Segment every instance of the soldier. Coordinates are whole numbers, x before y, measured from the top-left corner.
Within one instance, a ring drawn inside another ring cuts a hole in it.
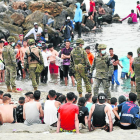
[[[88,79],[87,68],[90,69],[90,64],[87,57],[87,54],[83,48],[82,48],[84,44],[84,41],[81,39],[77,39],[76,43],[77,47],[72,50],[71,55],[70,70],[74,73],[77,83],[77,90],[79,93],[79,97],[82,97],[82,77],[86,86],[86,92],[91,93],[91,86]]]
[[[33,88],[34,86],[34,91],[38,90],[37,89],[38,84],[39,86],[39,81],[40,73],[36,73],[37,64],[39,64],[39,62],[31,57],[30,55],[32,51],[35,55],[36,55],[42,64],[44,64],[43,59],[41,52],[35,45],[35,40],[33,39],[29,39],[28,43],[29,47],[26,52],[25,55],[25,59],[24,57],[25,61],[25,68],[28,69],[29,69],[30,79],[31,77],[32,83]]]
[[[134,58],[133,64],[135,75],[136,85],[137,99],[140,106],[140,46],[137,50],[138,57]]]
[[[3,54],[3,59],[5,64],[6,70],[6,82],[5,82],[7,86],[7,92],[18,92],[16,89],[16,83],[15,85],[16,75],[17,77],[16,72],[17,72],[16,69],[16,62],[15,53],[13,49],[13,47],[15,44],[15,38],[11,36],[6,40],[8,41],[8,45],[6,46],[4,46],[3,52],[2,56]],[[12,85],[12,90],[11,88]]]
[[[112,65],[110,60],[112,60],[108,57],[110,56],[106,54],[106,48],[107,46],[103,44],[99,44],[101,45],[98,45],[98,51],[99,51],[96,55],[90,71],[90,76],[91,76],[94,69],[96,68],[96,75],[94,85],[94,95],[96,95],[97,96],[100,84],[102,83],[104,88],[104,93],[108,96],[106,97],[111,97],[109,89],[109,79],[110,81],[113,74],[114,69],[113,65]]]

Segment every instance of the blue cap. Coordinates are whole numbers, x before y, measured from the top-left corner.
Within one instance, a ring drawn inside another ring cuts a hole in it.
[[[40,47],[43,45],[39,43],[36,45]]]

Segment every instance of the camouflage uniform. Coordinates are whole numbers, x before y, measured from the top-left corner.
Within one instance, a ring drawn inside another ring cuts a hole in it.
[[[135,58],[134,59],[133,63],[135,75],[136,86],[137,98],[139,101],[140,103],[140,56],[139,56]],[[137,51],[138,54],[140,54],[140,48],[138,48]]]
[[[114,70],[114,68],[112,64],[110,64],[110,59],[109,55],[106,54],[102,56],[101,57],[100,53],[97,53],[92,65],[90,72],[91,74],[96,67],[96,74],[94,84],[94,95],[98,96],[96,95],[98,95],[99,87],[101,83],[103,84],[104,92],[107,96],[107,97],[111,97],[109,89],[110,84],[109,83],[109,75],[111,78]],[[98,47],[98,49],[106,49],[106,46],[104,44],[100,44]]]
[[[16,83],[15,85],[16,75],[17,77],[16,72],[16,60],[15,53],[12,47],[10,46],[12,45],[6,45],[8,46],[4,46],[3,53],[2,52],[4,63],[5,61],[6,73],[6,79],[5,83],[7,86],[7,90],[8,92],[12,92],[10,85],[11,87],[12,85],[12,89],[16,89]],[[8,39],[8,42],[15,42],[15,38],[10,36]]]
[[[25,54],[25,59],[24,57],[25,61],[25,68],[29,69],[29,72],[32,83],[32,85],[34,88],[34,90],[37,90],[37,86],[39,85],[39,81],[40,73],[37,73],[35,72],[37,67],[37,64],[39,64],[39,62],[35,60],[31,61],[30,52],[30,50],[29,49],[28,49]],[[34,39],[30,39],[28,42],[29,45],[31,45],[30,49],[31,49],[31,52],[32,52],[38,57],[40,61],[44,64],[42,54],[40,50],[32,44],[35,44],[35,40]]]
[[[86,68],[88,65],[90,68],[90,64],[87,57],[87,52],[86,54],[85,50],[78,46],[72,50],[71,55],[70,69],[72,70],[75,76],[77,83],[77,92],[78,90],[79,94],[82,94],[82,77],[86,86],[86,92],[91,93],[91,86],[89,82],[87,73]],[[77,39],[76,43],[83,44],[84,44],[84,41],[80,39]]]

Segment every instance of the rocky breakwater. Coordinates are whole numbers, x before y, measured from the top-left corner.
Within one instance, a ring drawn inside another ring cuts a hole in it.
[[[54,29],[52,28],[47,26],[49,34],[52,34],[57,31],[55,29],[59,29],[61,28],[65,21],[67,16],[70,16],[72,20],[74,17],[76,7],[75,6],[76,0],[72,1],[73,0],[64,1],[66,0],[59,0],[59,3],[54,0],[53,1],[55,2],[42,0],[43,1],[36,1],[27,0],[23,1],[20,1],[10,2],[10,4],[6,6],[4,2],[0,2],[0,38],[3,37],[7,38],[10,35],[14,36],[17,40],[18,39],[18,35],[23,33],[25,35],[32,27],[33,29],[33,23],[36,22],[40,25],[39,26],[43,27],[42,20],[45,11],[48,11],[50,17],[54,19]],[[106,13],[104,16],[104,22],[111,23],[113,22],[118,23],[119,21],[119,15],[115,15],[112,20],[112,11],[110,8],[103,4],[103,8],[105,9]],[[94,27],[95,23],[95,21],[86,20],[88,21],[87,22],[84,27],[83,25],[82,28],[82,32],[89,32]],[[96,0],[96,10],[98,10],[98,7],[99,3],[103,3],[103,1],[101,0]],[[84,15],[83,18],[84,20]]]

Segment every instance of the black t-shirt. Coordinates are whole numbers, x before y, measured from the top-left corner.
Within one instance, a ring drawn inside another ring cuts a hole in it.
[[[23,105],[19,105],[16,109],[16,115],[18,124],[19,123],[23,123],[24,122],[23,115]]]
[[[118,56],[114,54],[114,56],[110,59],[114,61],[111,62],[114,62],[118,60]],[[116,66],[114,66],[114,70],[117,70],[118,69],[118,65]]]
[[[85,125],[85,116],[88,116],[89,115],[88,110],[88,108],[83,106],[79,108],[79,116],[78,114],[79,123],[81,123]]]

